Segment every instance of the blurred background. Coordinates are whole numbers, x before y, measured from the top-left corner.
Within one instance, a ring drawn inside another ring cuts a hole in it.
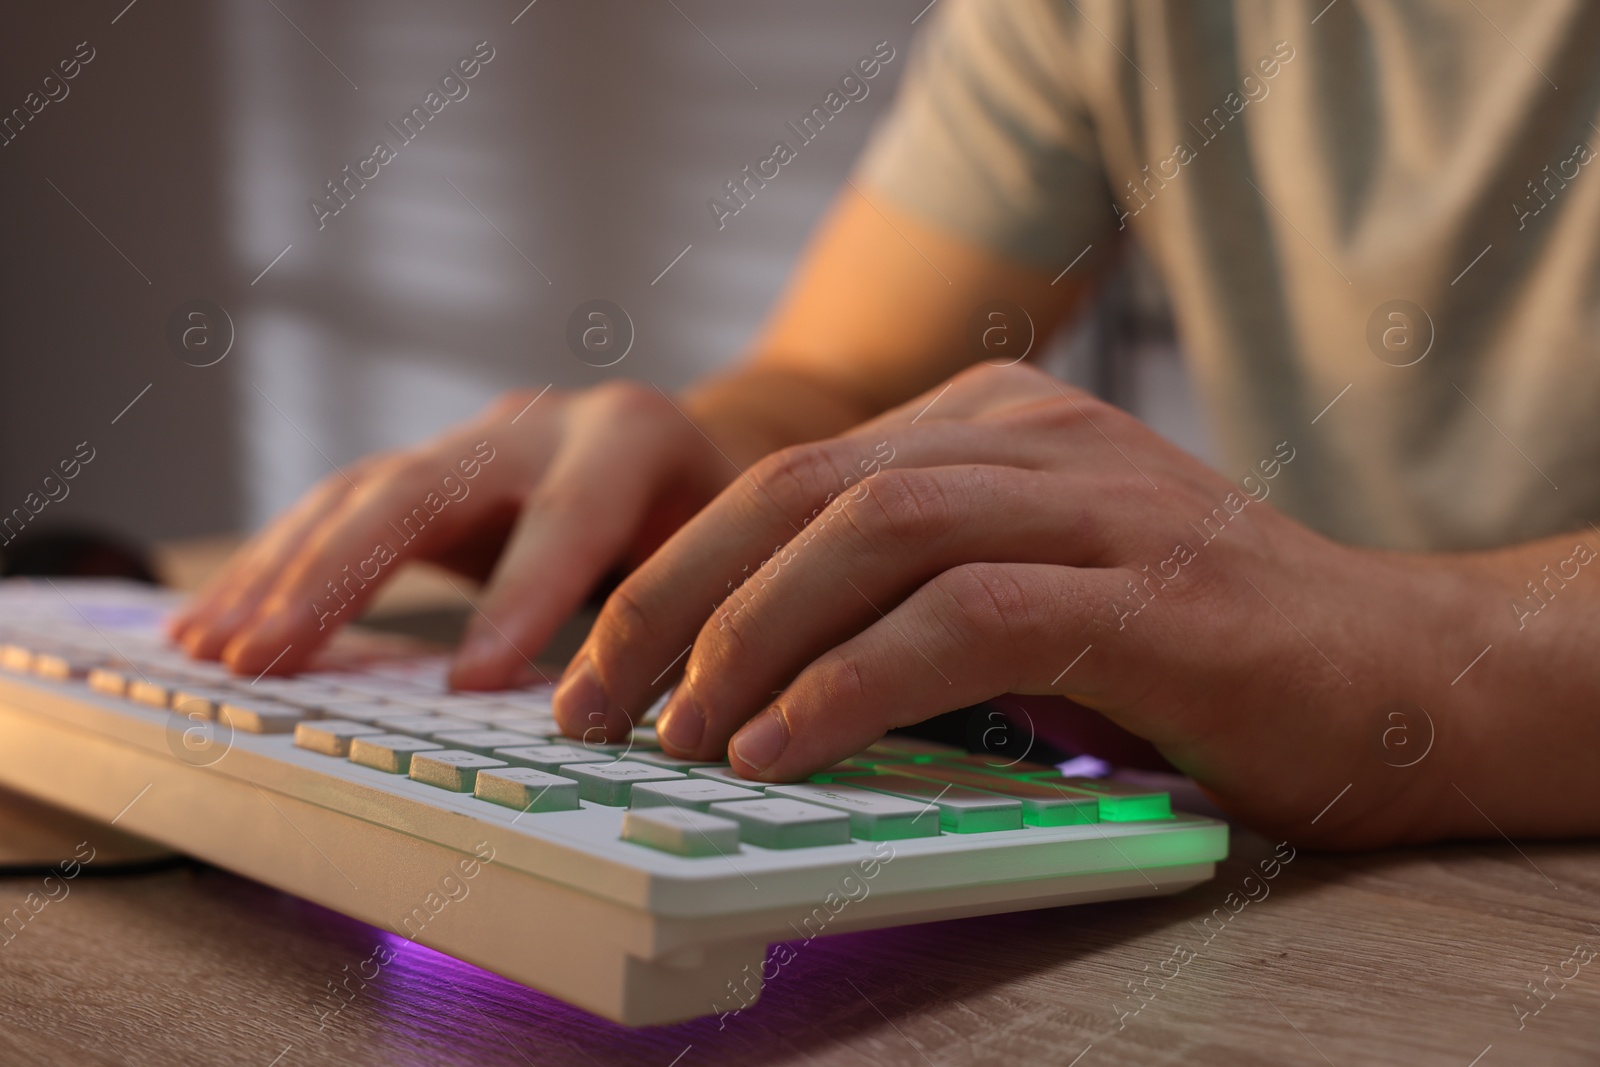
[[[770,307],[792,262],[891,98],[928,0],[631,0],[483,0],[313,3],[307,0],[97,0],[93,3],[12,5],[0,47],[0,113],[10,116],[0,151],[0,273],[0,511],[8,512],[85,441],[95,457],[31,528],[96,527],[144,544],[250,531],[338,464],[431,435],[509,387],[583,387],[620,375],[675,388],[736,358]],[[1135,255],[1076,331],[1049,344],[1047,366],[1137,412],[1185,448],[1209,459],[1208,434],[1191,401],[1160,289]],[[897,51],[862,102],[853,103],[721,229],[707,204],[883,40]],[[450,102],[334,215],[318,218],[310,203],[362,162],[458,63],[475,52],[488,57],[462,98]],[[574,357],[564,338],[569,315],[594,298],[623,307],[637,338],[621,363],[598,369]],[[57,64],[77,56],[78,75],[62,84]]]

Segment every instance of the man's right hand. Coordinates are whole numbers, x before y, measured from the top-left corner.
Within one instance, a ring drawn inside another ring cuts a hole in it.
[[[371,456],[326,478],[252,539],[168,625],[172,637],[197,658],[220,658],[239,673],[294,673],[343,625],[353,620],[404,561],[428,560],[488,584],[453,664],[450,684],[459,689],[493,689],[517,683],[530,661],[603,576],[619,563],[639,561],[737,474],[737,469],[668,395],[650,386],[618,382],[577,393],[509,393],[476,418],[417,448]]]

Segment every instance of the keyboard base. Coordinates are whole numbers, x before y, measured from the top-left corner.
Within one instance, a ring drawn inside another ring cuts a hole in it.
[[[808,905],[699,916],[662,915],[580,891],[494,860],[492,844],[472,853],[245,780],[216,768],[190,766],[166,750],[81,728],[47,710],[55,702],[35,688],[24,695],[0,679],[0,785],[181,850],[186,854],[337,910],[405,939],[415,940],[627,1025],[661,1024],[722,1012],[748,1004],[758,993],[769,944],[850,931],[1048,906],[1178,892],[1213,876],[1213,862],[1198,862],[896,893],[857,889]],[[1217,825],[1207,821],[1193,832],[1215,832]]]

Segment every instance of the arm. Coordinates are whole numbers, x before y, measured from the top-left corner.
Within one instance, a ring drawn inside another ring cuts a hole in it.
[[[968,319],[985,302],[1001,298],[1027,309],[1040,343],[1082,303],[1093,282],[1077,271],[1052,286],[1050,274],[1005,259],[906,213],[872,190],[845,189],[823,221],[746,361],[688,392],[687,408],[742,466],[780,448],[840,433],[924,391],[979,359],[967,340]]]

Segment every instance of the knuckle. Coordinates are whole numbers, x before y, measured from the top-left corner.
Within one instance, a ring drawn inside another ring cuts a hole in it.
[[[868,490],[864,499],[872,504],[858,516],[850,513],[856,509],[843,509],[850,524],[869,540],[888,539],[896,547],[914,546],[947,533],[959,522],[956,505],[938,478],[920,470],[893,470],[882,472],[866,483]]]
[[[776,501],[790,510],[807,506],[822,496],[837,492],[848,472],[842,471],[831,453],[824,447],[809,444],[786,448],[764,458],[751,468],[749,475],[757,493]]]
[[[815,664],[816,682],[822,698],[828,706],[844,708],[859,708],[867,705],[869,698],[869,682],[857,658],[835,647],[818,659]]]
[[[1034,621],[1028,593],[1007,566],[989,563],[974,563],[960,566],[941,573],[932,584],[942,597],[946,623],[963,632],[1000,630],[1009,633],[1030,626]]]

